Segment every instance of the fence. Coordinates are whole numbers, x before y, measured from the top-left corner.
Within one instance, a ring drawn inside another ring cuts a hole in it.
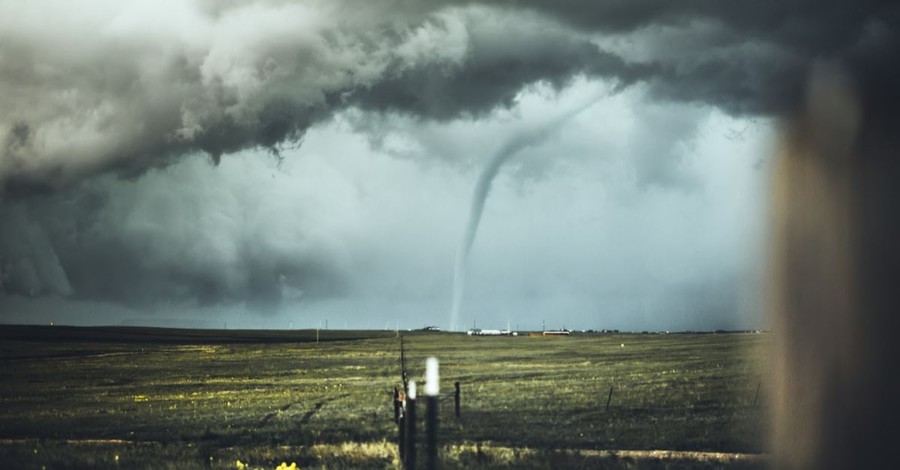
[[[394,386],[394,420],[397,426],[397,443],[402,466],[408,470],[417,468],[418,460],[418,452],[423,444],[418,442],[417,415],[418,411],[417,383],[413,380],[408,380],[406,344],[401,335],[400,342],[400,355],[401,385]],[[453,381],[453,391],[441,396],[439,388],[439,379],[437,358],[429,357],[426,361],[426,368],[424,393],[425,401],[425,462],[427,470],[436,469],[438,464],[438,443],[437,434],[439,422],[439,409],[442,401],[453,399],[453,413],[456,419],[461,419],[461,381]],[[628,386],[622,395],[620,390],[610,386],[607,393],[605,388],[598,395],[595,410],[602,410],[605,397],[605,411],[609,412],[615,398],[622,405],[622,400],[628,401]],[[758,382],[752,395],[752,408],[757,408],[762,382]]]
[[[404,467],[409,470],[415,469],[417,461],[417,422],[416,418],[417,386],[415,381],[408,381],[406,391],[402,391],[399,387],[395,387],[395,398],[394,403],[395,417],[398,427],[398,445],[400,457]],[[437,437],[440,394],[439,385],[439,371],[437,358],[431,357],[426,362],[426,379],[424,390],[426,406],[425,425],[426,437],[425,441],[426,449],[426,469],[431,470],[436,469],[438,460]],[[460,417],[460,389],[459,382],[455,382],[455,402],[456,418]]]
[[[402,391],[399,386],[395,386],[394,395],[394,415],[398,428],[398,446],[400,457],[404,467],[409,470],[415,469],[417,461],[417,422],[416,418],[417,388],[415,381],[409,381],[406,366],[405,344],[401,335],[400,340],[400,363]],[[437,358],[429,357],[426,361],[426,379],[424,389],[426,405],[426,469],[431,470],[436,469],[438,460],[437,435],[440,393],[439,368]],[[460,383],[456,381],[453,396],[455,403],[455,417],[460,418]]]

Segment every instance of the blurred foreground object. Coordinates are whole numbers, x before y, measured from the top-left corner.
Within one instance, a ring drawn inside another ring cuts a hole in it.
[[[807,86],[805,104],[787,122],[774,173],[772,204],[772,323],[776,337],[772,447],[776,469],[826,469],[881,468],[895,460],[896,429],[900,424],[900,327],[900,287],[897,273],[900,262],[900,131],[898,127],[898,60],[868,55],[863,52],[837,63],[820,63],[813,67]]]

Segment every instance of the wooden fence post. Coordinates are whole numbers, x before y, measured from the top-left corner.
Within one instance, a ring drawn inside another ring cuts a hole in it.
[[[426,412],[426,434],[427,456],[427,470],[436,470],[438,461],[437,438],[439,395],[439,379],[438,360],[434,357],[429,357],[426,361],[426,382],[425,387],[426,403],[427,407]]]
[[[455,415],[458,420],[460,417],[460,406],[461,398],[460,387],[460,383],[461,382],[457,381],[454,383],[455,387]]]
[[[415,381],[409,381],[409,393],[407,399],[407,416],[406,414],[407,430],[406,437],[407,441],[404,465],[407,470],[415,470],[416,462],[416,397],[417,393]]]

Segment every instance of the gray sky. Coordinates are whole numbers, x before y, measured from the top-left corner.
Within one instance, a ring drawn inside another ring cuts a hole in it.
[[[756,2],[517,2],[212,2],[34,2],[0,2],[0,322],[262,327],[351,327],[362,328],[450,326],[455,258],[465,232],[476,181],[494,155],[508,153],[491,182],[467,264],[458,325],[548,327],[672,330],[760,327],[767,180],[778,121],[800,102],[807,69],[819,62],[843,61],[851,72],[890,55],[898,40],[888,21],[897,9],[858,1],[852,5],[799,2],[797,9]]]

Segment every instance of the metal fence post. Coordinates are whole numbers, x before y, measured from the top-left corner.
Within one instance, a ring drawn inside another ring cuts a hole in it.
[[[426,403],[427,407],[426,412],[426,433],[427,455],[427,470],[436,470],[438,461],[437,438],[439,395],[439,377],[438,360],[434,357],[429,357],[426,361],[426,382],[425,387]]]
[[[407,399],[407,416],[406,414],[407,430],[406,435],[407,443],[405,451],[405,466],[406,470],[415,470],[416,462],[416,397],[417,393],[415,381],[409,381],[409,393]]]

